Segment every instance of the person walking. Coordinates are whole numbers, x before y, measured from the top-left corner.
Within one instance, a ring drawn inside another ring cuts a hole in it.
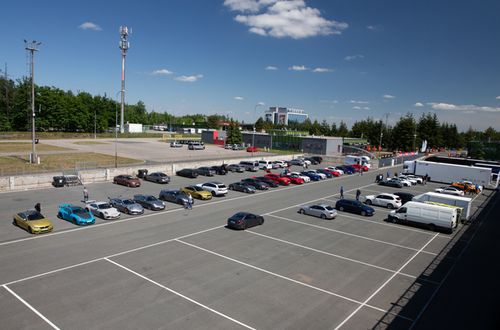
[[[386,177],[389,179],[390,177],[390,171],[387,171]]]
[[[87,202],[89,198],[89,194],[87,189],[85,185],[83,188],[83,192],[84,202]]]
[[[40,203],[36,203],[34,207],[37,212],[40,213],[41,213],[41,205]]]
[[[361,194],[361,191],[358,189],[357,188],[356,195],[356,200],[359,201],[359,198]]]
[[[185,209],[191,210],[192,209],[193,199],[191,195],[192,194],[188,194],[188,199],[186,203],[185,204]]]
[[[428,174],[426,173],[423,180],[425,186],[427,184],[428,178]]]
[[[344,190],[342,185],[340,188],[340,199],[344,199]]]

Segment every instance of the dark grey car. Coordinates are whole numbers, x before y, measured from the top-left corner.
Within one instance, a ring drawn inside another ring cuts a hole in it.
[[[144,213],[144,209],[143,206],[135,202],[135,201],[131,199],[113,198],[109,198],[110,202],[112,206],[119,210],[119,211],[124,213],[133,215],[142,214]]]
[[[200,167],[196,169],[196,170],[199,175],[210,176],[214,176],[216,174],[215,170],[212,169],[208,167]]]
[[[230,164],[227,166],[227,170],[233,172],[243,173],[245,171],[245,167],[239,164]]]
[[[244,182],[236,182],[229,184],[228,189],[231,190],[243,192],[248,193],[254,193],[256,192],[256,188]]]
[[[145,208],[152,210],[161,210],[165,209],[165,203],[159,200],[155,197],[151,195],[134,195],[134,201],[140,204]]]
[[[152,172],[154,173],[147,174],[144,178],[145,180],[153,182],[165,184],[170,182],[170,177],[166,174],[162,172]]]
[[[171,202],[178,204],[184,205],[188,203],[189,199],[188,195],[184,193],[179,190],[161,190],[160,194],[159,195],[159,199],[166,201]],[[194,200],[191,202],[194,203]]]

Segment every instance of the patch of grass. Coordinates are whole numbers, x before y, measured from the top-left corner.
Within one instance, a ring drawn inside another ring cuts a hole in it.
[[[280,155],[287,155],[302,154],[298,151],[292,150],[284,150],[276,149],[272,149],[267,151],[268,153]],[[259,149],[259,152],[266,152],[262,149]]]
[[[21,152],[30,152],[32,149],[32,144],[29,142],[0,142],[0,153]],[[36,145],[36,151],[63,151],[74,150],[72,149],[66,148],[40,143]]]
[[[34,173],[64,171],[79,169],[110,168],[115,167],[115,156],[96,153],[65,153],[63,154],[49,154],[40,156],[41,161],[39,165],[30,164],[28,156],[18,157],[14,156],[6,157],[0,157],[0,175],[8,175]],[[142,160],[121,157],[117,157],[117,166],[137,164],[143,164]]]

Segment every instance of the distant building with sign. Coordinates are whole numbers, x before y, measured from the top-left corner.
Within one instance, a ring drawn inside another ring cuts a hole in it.
[[[265,120],[271,122],[276,125],[282,124],[283,125],[287,125],[291,122],[303,123],[308,117],[308,114],[303,111],[305,110],[283,107],[271,107],[265,111]]]

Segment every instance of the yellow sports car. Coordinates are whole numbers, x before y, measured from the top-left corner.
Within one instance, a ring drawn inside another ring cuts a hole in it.
[[[34,210],[28,210],[26,211],[20,212],[14,215],[13,224],[22,228],[26,230],[32,234],[36,234],[49,232],[53,230],[53,225],[51,221],[46,218],[40,213]]]
[[[200,187],[192,185],[193,186],[187,186],[181,189],[180,188],[181,192],[183,192],[187,194],[191,194],[192,197],[195,198],[203,200],[208,200],[212,199],[212,194],[208,191]]]

